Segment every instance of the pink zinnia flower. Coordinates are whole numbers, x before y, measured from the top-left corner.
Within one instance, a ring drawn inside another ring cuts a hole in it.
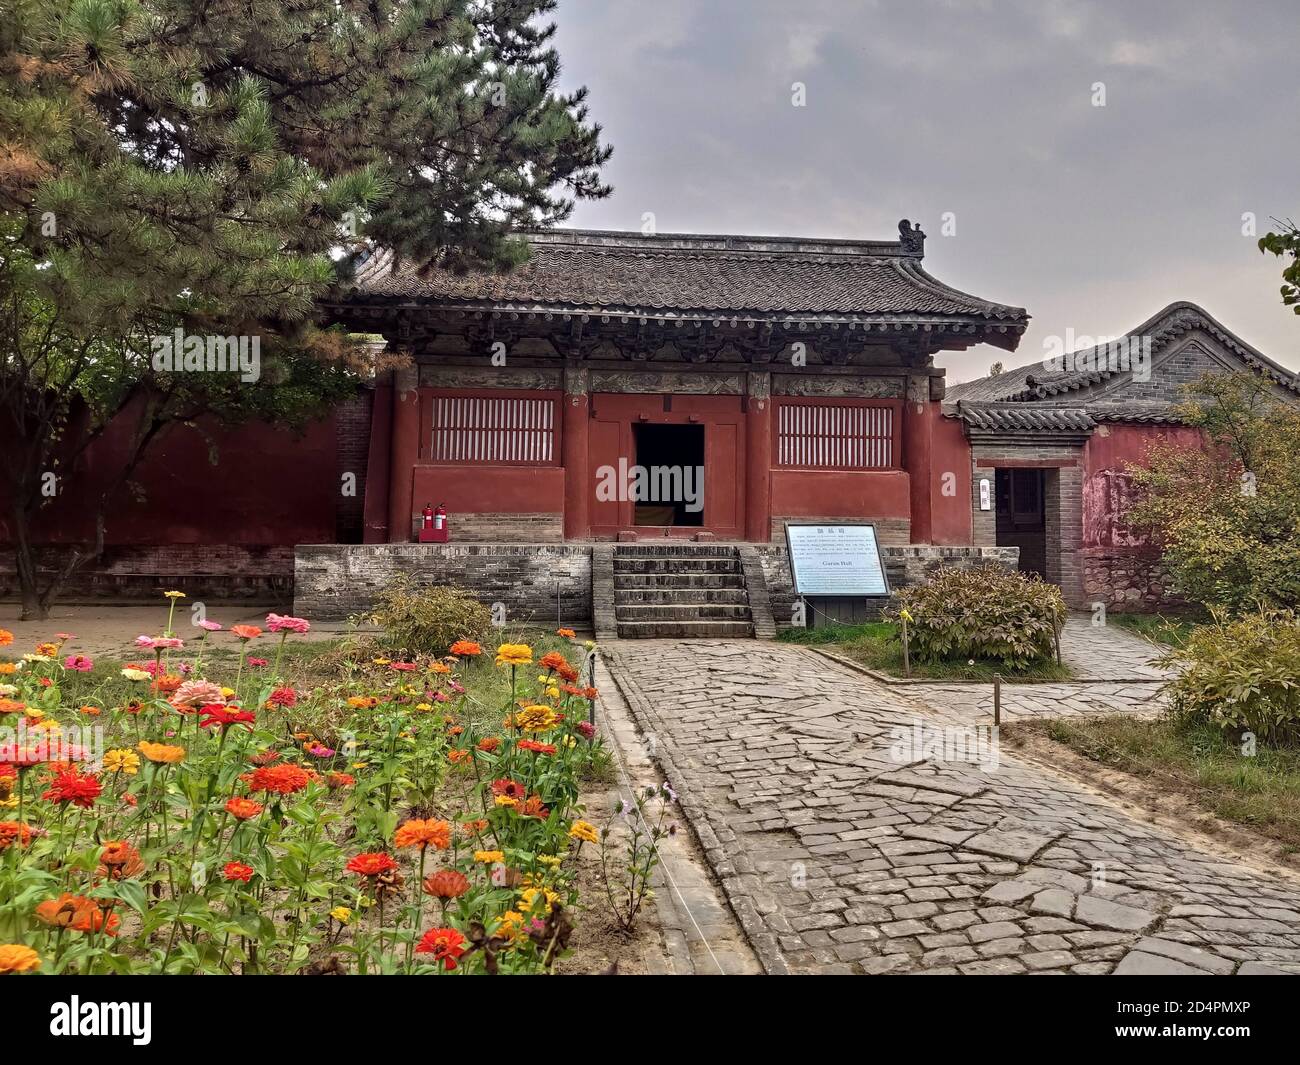
[[[93,670],[93,660],[86,656],[77,654],[68,656],[65,660],[64,665],[67,669],[80,672],[89,672]]]
[[[224,704],[226,700],[219,685],[206,680],[191,680],[181,684],[174,695],[171,701],[174,706],[183,706],[190,707],[213,704]]]
[[[323,758],[333,757],[336,751],[321,744],[315,743],[305,748],[306,752],[316,757]]]
[[[206,620],[197,623],[198,626],[208,632],[212,632],[221,631],[222,627],[219,623]]]
[[[250,656],[247,660],[247,664],[249,667],[256,668],[264,667],[269,664],[269,660],[263,658]]]
[[[286,616],[270,613],[265,620],[269,631],[274,632],[289,631],[299,634],[306,634],[310,628],[310,624],[307,620],[290,616]]]

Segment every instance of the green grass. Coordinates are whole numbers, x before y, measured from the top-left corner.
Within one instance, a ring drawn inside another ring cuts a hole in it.
[[[1181,726],[1169,720],[1151,720],[1120,715],[1016,724],[1013,728],[1037,731],[1092,760],[1184,794],[1220,818],[1249,827],[1283,843],[1289,851],[1300,850],[1300,748],[1257,745],[1255,756],[1247,757],[1231,736],[1209,726]]]
[[[897,625],[887,622],[869,622],[851,625],[833,625],[810,629],[788,628],[778,632],[777,640],[812,646],[822,646],[874,670],[900,678],[904,676],[902,648]],[[998,672],[1006,679],[1022,682],[1042,682],[1068,680],[1072,675],[1068,667],[1053,660],[1034,664],[1019,670],[994,661],[961,659],[936,662],[918,662],[913,655],[911,674],[912,678],[991,682]]]
[[[1129,631],[1161,644],[1172,646],[1182,646],[1199,622],[1191,615],[1132,614],[1131,613],[1108,613],[1107,620]]]

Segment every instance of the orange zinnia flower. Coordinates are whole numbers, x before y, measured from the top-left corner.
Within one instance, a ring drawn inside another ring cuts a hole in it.
[[[156,763],[169,764],[176,764],[184,760],[186,753],[185,747],[151,742],[142,740],[138,745],[139,750],[149,760]]]
[[[453,656],[477,656],[482,654],[482,648],[478,642],[466,640],[459,640],[452,644],[449,650],[449,654]]]
[[[90,899],[64,892],[57,900],[53,899],[40,903],[35,910],[35,917],[47,924],[76,931],[87,932],[104,930],[110,936],[116,936],[120,920],[116,914],[109,913],[105,923],[105,911]]]
[[[260,767],[253,771],[249,780],[250,791],[265,791],[280,794],[292,794],[307,787],[312,782],[312,776],[302,767],[291,764],[284,764]]]
[[[398,868],[397,862],[388,854],[381,852],[364,852],[351,859],[346,866],[346,870],[367,877],[374,877]]]
[[[263,631],[260,627],[252,625],[241,624],[231,626],[229,631],[238,638],[243,641],[248,641],[260,636]]]
[[[423,882],[423,891],[430,896],[445,899],[457,898],[469,891],[470,883],[467,877],[458,871],[450,869],[446,869],[425,878]]]
[[[446,663],[438,662],[434,662],[429,667],[429,671],[435,674],[443,675],[452,673],[452,667]]]
[[[569,664],[563,655],[557,652],[549,652],[540,659],[539,664],[544,669],[557,671],[562,667],[568,667]]]
[[[226,811],[239,820],[247,820],[253,818],[263,810],[262,805],[250,799],[235,797],[228,800],[225,806]]]
[[[494,736],[492,737],[487,737],[477,743],[477,748],[481,751],[488,753],[494,752],[500,747],[501,739]]]
[[[96,871],[96,876],[105,877],[111,880],[119,880],[136,876],[143,871],[145,867],[139,851],[127,841],[109,841],[104,845]]]
[[[11,645],[14,641],[14,637],[12,632],[8,630],[0,628],[0,646],[6,646]]]
[[[25,847],[30,843],[32,836],[31,828],[23,823],[16,821],[0,821],[0,851],[4,851],[16,841],[20,847]]]
[[[23,973],[40,967],[41,959],[35,950],[20,944],[0,945],[0,974],[13,973]]]
[[[394,839],[397,848],[418,847],[422,850],[431,845],[440,850],[448,848],[451,842],[450,823],[440,820],[425,820],[411,819],[397,828]]]
[[[560,628],[556,630],[556,635],[565,638],[573,639],[577,636],[574,630],[570,628]]]

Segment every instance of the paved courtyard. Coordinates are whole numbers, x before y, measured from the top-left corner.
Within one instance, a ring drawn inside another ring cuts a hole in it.
[[[1075,783],[981,744],[970,726],[983,718],[978,686],[885,685],[801,647],[758,641],[637,641],[618,641],[606,647],[608,662],[673,786],[767,972],[936,973],[1300,973],[1300,877],[1256,869],[1136,819]],[[1028,686],[1011,690],[1024,712],[1055,713],[1052,689],[1068,690],[1066,713],[1088,712],[1085,693],[1127,683],[1107,680],[1098,684]],[[1115,712],[1104,699],[1091,712]]]

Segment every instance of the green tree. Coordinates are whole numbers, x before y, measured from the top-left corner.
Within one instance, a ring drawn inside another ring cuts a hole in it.
[[[1283,303],[1292,307],[1294,313],[1300,314],[1300,231],[1292,221],[1279,222],[1279,229],[1265,234],[1258,242],[1261,252],[1270,252],[1282,259],[1290,258],[1290,262],[1283,268],[1283,283],[1280,290]]]
[[[1179,410],[1187,423],[1201,428],[1209,447],[1202,449],[1159,444],[1150,450],[1146,465],[1130,468],[1141,495],[1131,514],[1131,521],[1154,532],[1177,591],[1195,602],[1237,613],[1259,608],[1300,606],[1300,469],[1294,458],[1300,451],[1300,408],[1281,399],[1274,385],[1258,374],[1207,374],[1189,386],[1190,398]]]
[[[275,0],[0,0],[0,408],[7,518],[17,551],[24,617],[43,617],[63,581],[102,550],[105,508],[170,425],[212,414],[228,424],[269,415],[298,425],[338,395],[348,371],[374,370],[347,336],[313,325],[314,305],[363,250],[379,244],[423,265],[511,267],[527,255],[517,227],[551,225],[568,217],[576,198],[607,195],[598,170],[610,154],[587,115],[584,90],[558,94],[554,26],[541,22],[554,0]],[[51,579],[40,585],[31,527],[49,491],[112,422],[132,424],[132,442],[108,492],[86,503],[98,531],[90,550],[72,551]],[[155,361],[156,341],[179,328],[185,337],[257,339],[263,365],[255,380]]]

